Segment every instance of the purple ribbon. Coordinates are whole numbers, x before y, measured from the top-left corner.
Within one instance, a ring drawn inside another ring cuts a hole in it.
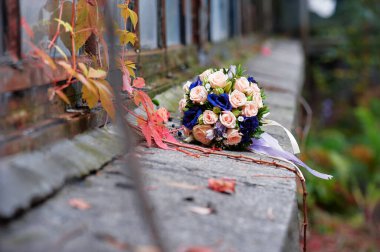
[[[248,146],[250,151],[262,153],[276,158],[281,158],[290,161],[296,165],[301,166],[308,170],[312,174],[317,177],[328,180],[333,177],[330,175],[324,174],[314,170],[307,165],[299,159],[293,154],[286,151],[282,149],[277,140],[267,133],[263,133],[259,139],[252,138],[252,145]]]

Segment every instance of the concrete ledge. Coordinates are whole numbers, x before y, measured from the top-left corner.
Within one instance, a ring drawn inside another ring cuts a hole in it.
[[[78,178],[88,174],[92,171],[100,168],[121,152],[120,146],[118,145],[117,136],[110,131],[103,129],[98,129],[86,134],[79,135],[71,140],[65,140],[47,147],[39,151],[14,155],[0,160],[0,218],[8,218],[12,216],[19,210],[29,207],[32,203],[49,195],[61,186],[67,179]]]
[[[295,251],[299,250],[298,239],[298,211],[296,201],[296,183],[294,174],[274,167],[242,162],[218,156],[202,157],[198,159],[173,151],[139,148],[148,190],[154,204],[153,210],[161,225],[161,231],[168,240],[169,246],[172,251],[196,245],[212,247],[217,251]],[[151,244],[146,229],[141,220],[133,200],[133,182],[123,167],[125,162],[121,159],[108,164],[94,176],[87,176],[83,180],[73,181],[65,186],[49,200],[0,228],[0,251],[115,251],[115,247],[103,237],[109,237],[129,247],[134,247]],[[271,55],[252,58],[246,63],[249,73],[253,73],[259,82],[267,88],[268,103],[271,109],[271,118],[281,123],[287,127],[292,128],[296,119],[297,97],[303,81],[303,63],[300,44],[295,41],[277,40],[272,42]],[[117,138],[113,134],[103,131],[95,131],[92,136],[85,135],[79,136],[80,140],[78,144],[68,143],[63,145],[80,147],[74,152],[77,157],[89,159],[85,167],[80,169],[80,164],[71,159],[72,152],[60,155],[58,159],[50,159],[49,155],[59,155],[53,149],[36,155],[36,162],[33,166],[28,160],[34,160],[34,156],[17,163],[22,167],[32,167],[27,170],[39,169],[30,177],[42,177],[46,174],[54,174],[55,182],[44,183],[44,179],[33,180],[40,185],[38,190],[47,193],[56,184],[61,185],[65,177],[60,169],[48,168],[59,164],[72,176],[80,176],[98,168],[117,153],[119,148],[113,145]],[[233,195],[224,195],[207,189],[207,179],[212,177],[228,177],[237,179],[237,192]],[[72,198],[83,198],[93,206],[85,211],[80,211],[69,206],[67,202]],[[176,88],[157,96],[164,106],[175,104]],[[267,130],[274,135],[285,149],[290,149],[290,145],[284,133],[280,129],[272,128]],[[201,215],[188,211],[191,206],[212,207],[217,211],[213,214]],[[33,185],[22,185],[17,193],[22,193],[24,201],[38,192],[32,192]],[[12,210],[24,203],[7,198],[10,207],[2,209],[3,213],[9,214]],[[276,72],[287,68],[287,80]],[[9,197],[9,192],[0,191],[1,201],[5,197]],[[29,173],[19,172],[16,177],[21,177]],[[1,182],[11,188],[10,182],[1,180]],[[104,144],[94,150],[93,145]],[[3,172],[0,177],[9,176]],[[23,168],[15,168],[16,173]],[[3,169],[9,173],[12,169]],[[250,153],[243,153],[259,157]]]

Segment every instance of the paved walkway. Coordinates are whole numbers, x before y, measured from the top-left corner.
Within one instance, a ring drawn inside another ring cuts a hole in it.
[[[154,206],[152,210],[159,220],[162,234],[166,239],[172,251],[179,251],[190,246],[202,245],[210,247],[217,251],[298,251],[298,213],[296,201],[296,185],[294,174],[277,168],[238,161],[222,157],[208,157],[194,158],[175,151],[166,151],[154,148],[148,149],[139,147],[147,189],[153,201]],[[137,248],[143,249],[151,243],[133,200],[133,183],[122,167],[125,163],[121,158],[108,163],[100,170],[82,179],[72,180],[50,198],[37,205],[6,225],[0,226],[0,251],[34,252],[41,251],[132,251]],[[299,43],[292,41],[271,41],[272,52],[271,56],[259,56],[246,62],[248,69],[267,90],[268,103],[271,109],[271,118],[278,121],[287,127],[292,128],[296,113],[296,100],[303,81],[303,65],[302,54]],[[236,193],[232,195],[221,194],[207,189],[207,179],[217,177],[235,178],[237,182]],[[79,210],[70,206],[68,202],[74,198],[84,199],[91,207],[85,210]],[[280,129],[269,129],[271,133],[280,140],[280,144],[287,150],[290,146],[284,134]],[[176,97],[177,88],[158,96],[162,101]],[[215,210],[210,214],[201,214],[191,211],[194,207],[211,208]],[[101,132],[112,138],[117,142],[117,136],[106,132]]]

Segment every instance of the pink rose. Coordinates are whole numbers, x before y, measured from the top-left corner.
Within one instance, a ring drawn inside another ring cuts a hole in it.
[[[236,118],[232,112],[230,111],[223,111],[220,115],[219,117],[220,121],[225,127],[230,128],[234,128],[236,125]]]
[[[191,88],[190,95],[190,99],[195,103],[202,103],[206,101],[207,99],[208,92],[206,91],[205,87],[201,86],[197,86],[192,89]]]
[[[245,91],[246,94],[249,95],[253,95],[255,93],[261,93],[261,91],[259,87],[258,88],[257,84],[254,83],[250,85]]]
[[[194,126],[193,131],[193,135],[196,141],[200,142],[205,145],[209,145],[210,144],[212,140],[207,138],[207,131],[212,130],[212,127],[213,126],[204,124],[205,125],[198,125]]]
[[[239,91],[243,93],[247,91],[246,90],[250,87],[250,84],[246,77],[241,77],[237,79],[236,80],[234,85],[234,89]]]
[[[212,73],[212,69],[208,69],[206,70],[201,74],[199,76],[202,82],[204,82],[207,77]]]
[[[187,104],[186,99],[181,99],[179,102],[179,109],[178,107],[179,112],[183,112],[184,109]]]
[[[227,84],[227,82],[228,76],[226,75],[221,71],[216,71],[216,72],[211,74],[208,76],[208,80],[210,84],[213,88],[224,88]]]
[[[238,130],[236,129],[228,129],[227,132],[227,139],[223,141],[225,145],[236,145],[240,143],[242,138],[242,137]]]
[[[203,114],[203,120],[204,124],[215,124],[218,119],[217,115],[212,111],[210,110],[205,110]]]
[[[243,106],[244,106],[247,101],[245,94],[238,90],[234,90],[231,94],[230,93],[229,100],[233,108],[237,108]]]
[[[258,112],[258,106],[257,102],[253,101],[248,101],[244,107],[243,106],[242,114],[248,117],[256,116]]]
[[[254,93],[252,99],[252,101],[256,102],[256,103],[258,107],[259,108],[263,107],[263,103],[260,91],[259,93]]]

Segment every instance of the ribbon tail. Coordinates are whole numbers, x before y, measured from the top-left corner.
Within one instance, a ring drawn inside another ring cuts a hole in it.
[[[267,119],[264,120],[265,125],[270,126],[278,126],[282,128],[286,133],[291,143],[294,155],[300,153],[300,149],[298,144],[295,138],[291,132],[286,128],[279,123],[275,121]]]
[[[262,138],[258,139],[252,139],[253,143],[248,149],[254,152],[259,152],[267,155],[270,156],[281,159],[284,159],[290,162],[303,167],[309,172],[315,176],[320,178],[323,179],[328,180],[332,178],[332,176],[327,174],[321,173],[313,169],[307,165],[295,156],[295,155],[284,150],[278,145],[278,146],[274,145],[272,146],[266,141]]]

